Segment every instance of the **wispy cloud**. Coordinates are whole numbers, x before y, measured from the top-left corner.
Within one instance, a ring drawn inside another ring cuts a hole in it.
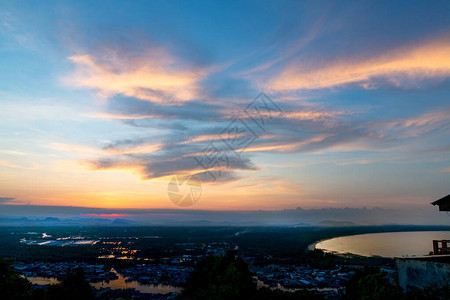
[[[27,170],[33,170],[40,169],[41,167],[39,164],[35,163],[27,164],[22,162],[16,163],[5,160],[1,160],[0,158],[0,166],[11,168]]]
[[[272,78],[269,82],[270,87],[275,90],[321,89],[352,84],[358,84],[366,88],[372,88],[383,82],[388,82],[396,86],[411,87],[425,79],[432,78],[441,78],[450,76],[450,40],[447,38],[442,40],[431,42],[422,46],[411,46],[391,51],[378,56],[368,57],[364,59],[355,60],[350,58],[345,58],[312,66],[300,59],[293,61],[277,75]]]
[[[26,155],[28,154],[20,151],[10,150],[0,150],[1,155],[2,154],[11,155]]]
[[[0,197],[0,203],[8,203],[14,200],[15,200],[15,198],[7,197]]]
[[[384,123],[381,123],[382,131],[383,131],[382,136],[389,138],[410,138],[417,137],[424,134],[437,130],[442,129],[446,129],[450,128],[450,121],[448,117],[450,113],[450,110],[445,110],[428,112],[422,114],[418,116],[407,118]]]
[[[96,90],[106,97],[110,97],[119,94],[158,103],[173,104],[198,98],[198,83],[206,75],[206,70],[199,67],[189,66],[169,53],[167,49],[160,47],[153,47],[144,55],[137,57],[131,57],[125,53],[119,53],[115,51],[107,51],[100,55],[85,54],[68,57],[76,66],[75,73],[65,78],[64,82],[72,86]]]

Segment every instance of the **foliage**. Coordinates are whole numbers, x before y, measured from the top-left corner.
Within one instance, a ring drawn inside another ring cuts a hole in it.
[[[26,279],[17,274],[15,270],[11,265],[11,261],[0,258],[0,290],[2,299],[20,300],[25,299],[33,299],[33,288],[31,283]]]
[[[346,284],[346,299],[378,300],[401,299],[403,295],[400,287],[391,283],[386,272],[380,272],[379,268],[373,267],[366,267],[362,270],[358,270]]]
[[[18,275],[12,265],[12,261],[0,258],[0,292],[1,299],[8,300],[59,300],[64,299],[64,300],[87,299],[85,300],[95,299],[93,291],[91,287],[85,278],[83,269],[77,269],[68,273],[61,283],[49,286],[47,289],[34,289],[30,281],[25,278]]]
[[[255,285],[252,281],[252,277],[245,262],[239,258],[235,258],[234,253],[230,251],[225,256],[219,257],[210,256],[198,262],[194,271],[188,278],[185,284],[184,289],[179,299],[228,299],[249,299],[255,289]]]
[[[294,293],[284,292],[276,289],[274,290],[267,288],[257,290],[251,274],[246,263],[240,258],[236,258],[234,251],[229,251],[225,256],[217,257],[210,256],[203,260],[199,261],[185,284],[182,294],[178,298],[179,300],[202,299],[220,300],[231,299],[236,300],[243,299],[248,300],[253,299],[257,300],[282,299],[290,300],[299,299],[323,299],[312,291],[302,290]]]
[[[290,300],[316,300],[325,299],[320,295],[312,291],[305,289],[300,290],[293,292],[288,292],[282,291],[278,289],[263,288],[256,291],[256,296],[252,299],[263,300],[271,300],[275,299]]]
[[[55,285],[51,285],[48,289],[47,294],[47,299],[50,300],[60,300],[58,299],[70,300],[85,299],[83,300],[95,299],[95,297],[92,288],[86,280],[83,268],[78,268],[68,272],[66,276],[61,283]]]

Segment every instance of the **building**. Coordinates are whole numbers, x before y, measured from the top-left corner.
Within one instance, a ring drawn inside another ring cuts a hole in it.
[[[450,194],[446,196],[431,203],[433,205],[438,205],[439,209],[439,211],[450,211]]]
[[[399,285],[406,291],[410,287],[423,288],[429,285],[436,285],[441,286],[446,284],[450,284],[450,255],[432,255],[428,256],[407,258],[396,258],[396,263],[398,271],[399,281]]]
[[[398,271],[399,280],[399,284],[405,291],[410,287],[423,288],[430,285],[442,286],[450,284],[450,248],[446,247],[450,244],[450,240],[433,240],[433,253],[427,256],[406,258],[396,258],[396,263]],[[433,205],[439,205],[439,211],[450,211],[450,194],[431,203]]]

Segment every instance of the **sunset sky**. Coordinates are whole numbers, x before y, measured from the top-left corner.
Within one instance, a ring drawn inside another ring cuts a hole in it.
[[[76,206],[107,208],[178,208],[167,196],[168,183],[174,175],[197,175],[201,176],[202,196],[192,209],[219,210],[269,210],[295,208],[379,207],[383,208],[422,207],[450,192],[450,1],[129,1],[0,1],[0,200],[1,204]],[[222,138],[234,121],[244,125],[258,136],[233,152]],[[275,109],[262,128],[243,110],[262,92],[272,100],[260,96]],[[211,144],[230,160],[228,165],[205,170],[197,163]]]

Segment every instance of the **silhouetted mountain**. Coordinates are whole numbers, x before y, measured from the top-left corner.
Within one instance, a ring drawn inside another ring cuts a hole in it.
[[[62,221],[58,218],[52,217],[48,217],[44,219],[43,222],[60,222]]]
[[[120,219],[116,219],[114,220],[113,220],[112,224],[117,225],[129,225],[134,223],[136,223],[130,220]]]
[[[182,226],[307,226],[340,226],[401,224],[406,225],[449,225],[448,217],[429,205],[414,207],[409,206],[404,209],[360,208],[339,208],[305,209],[298,207],[294,209],[242,211],[221,211],[170,209],[113,209],[78,207],[41,206],[23,205],[10,205],[0,204],[0,226],[124,226],[139,225]],[[124,217],[111,219],[107,216],[123,215]]]
[[[319,226],[323,226],[338,227],[353,226],[357,225],[355,223],[346,221],[340,221],[326,220],[318,223]]]

